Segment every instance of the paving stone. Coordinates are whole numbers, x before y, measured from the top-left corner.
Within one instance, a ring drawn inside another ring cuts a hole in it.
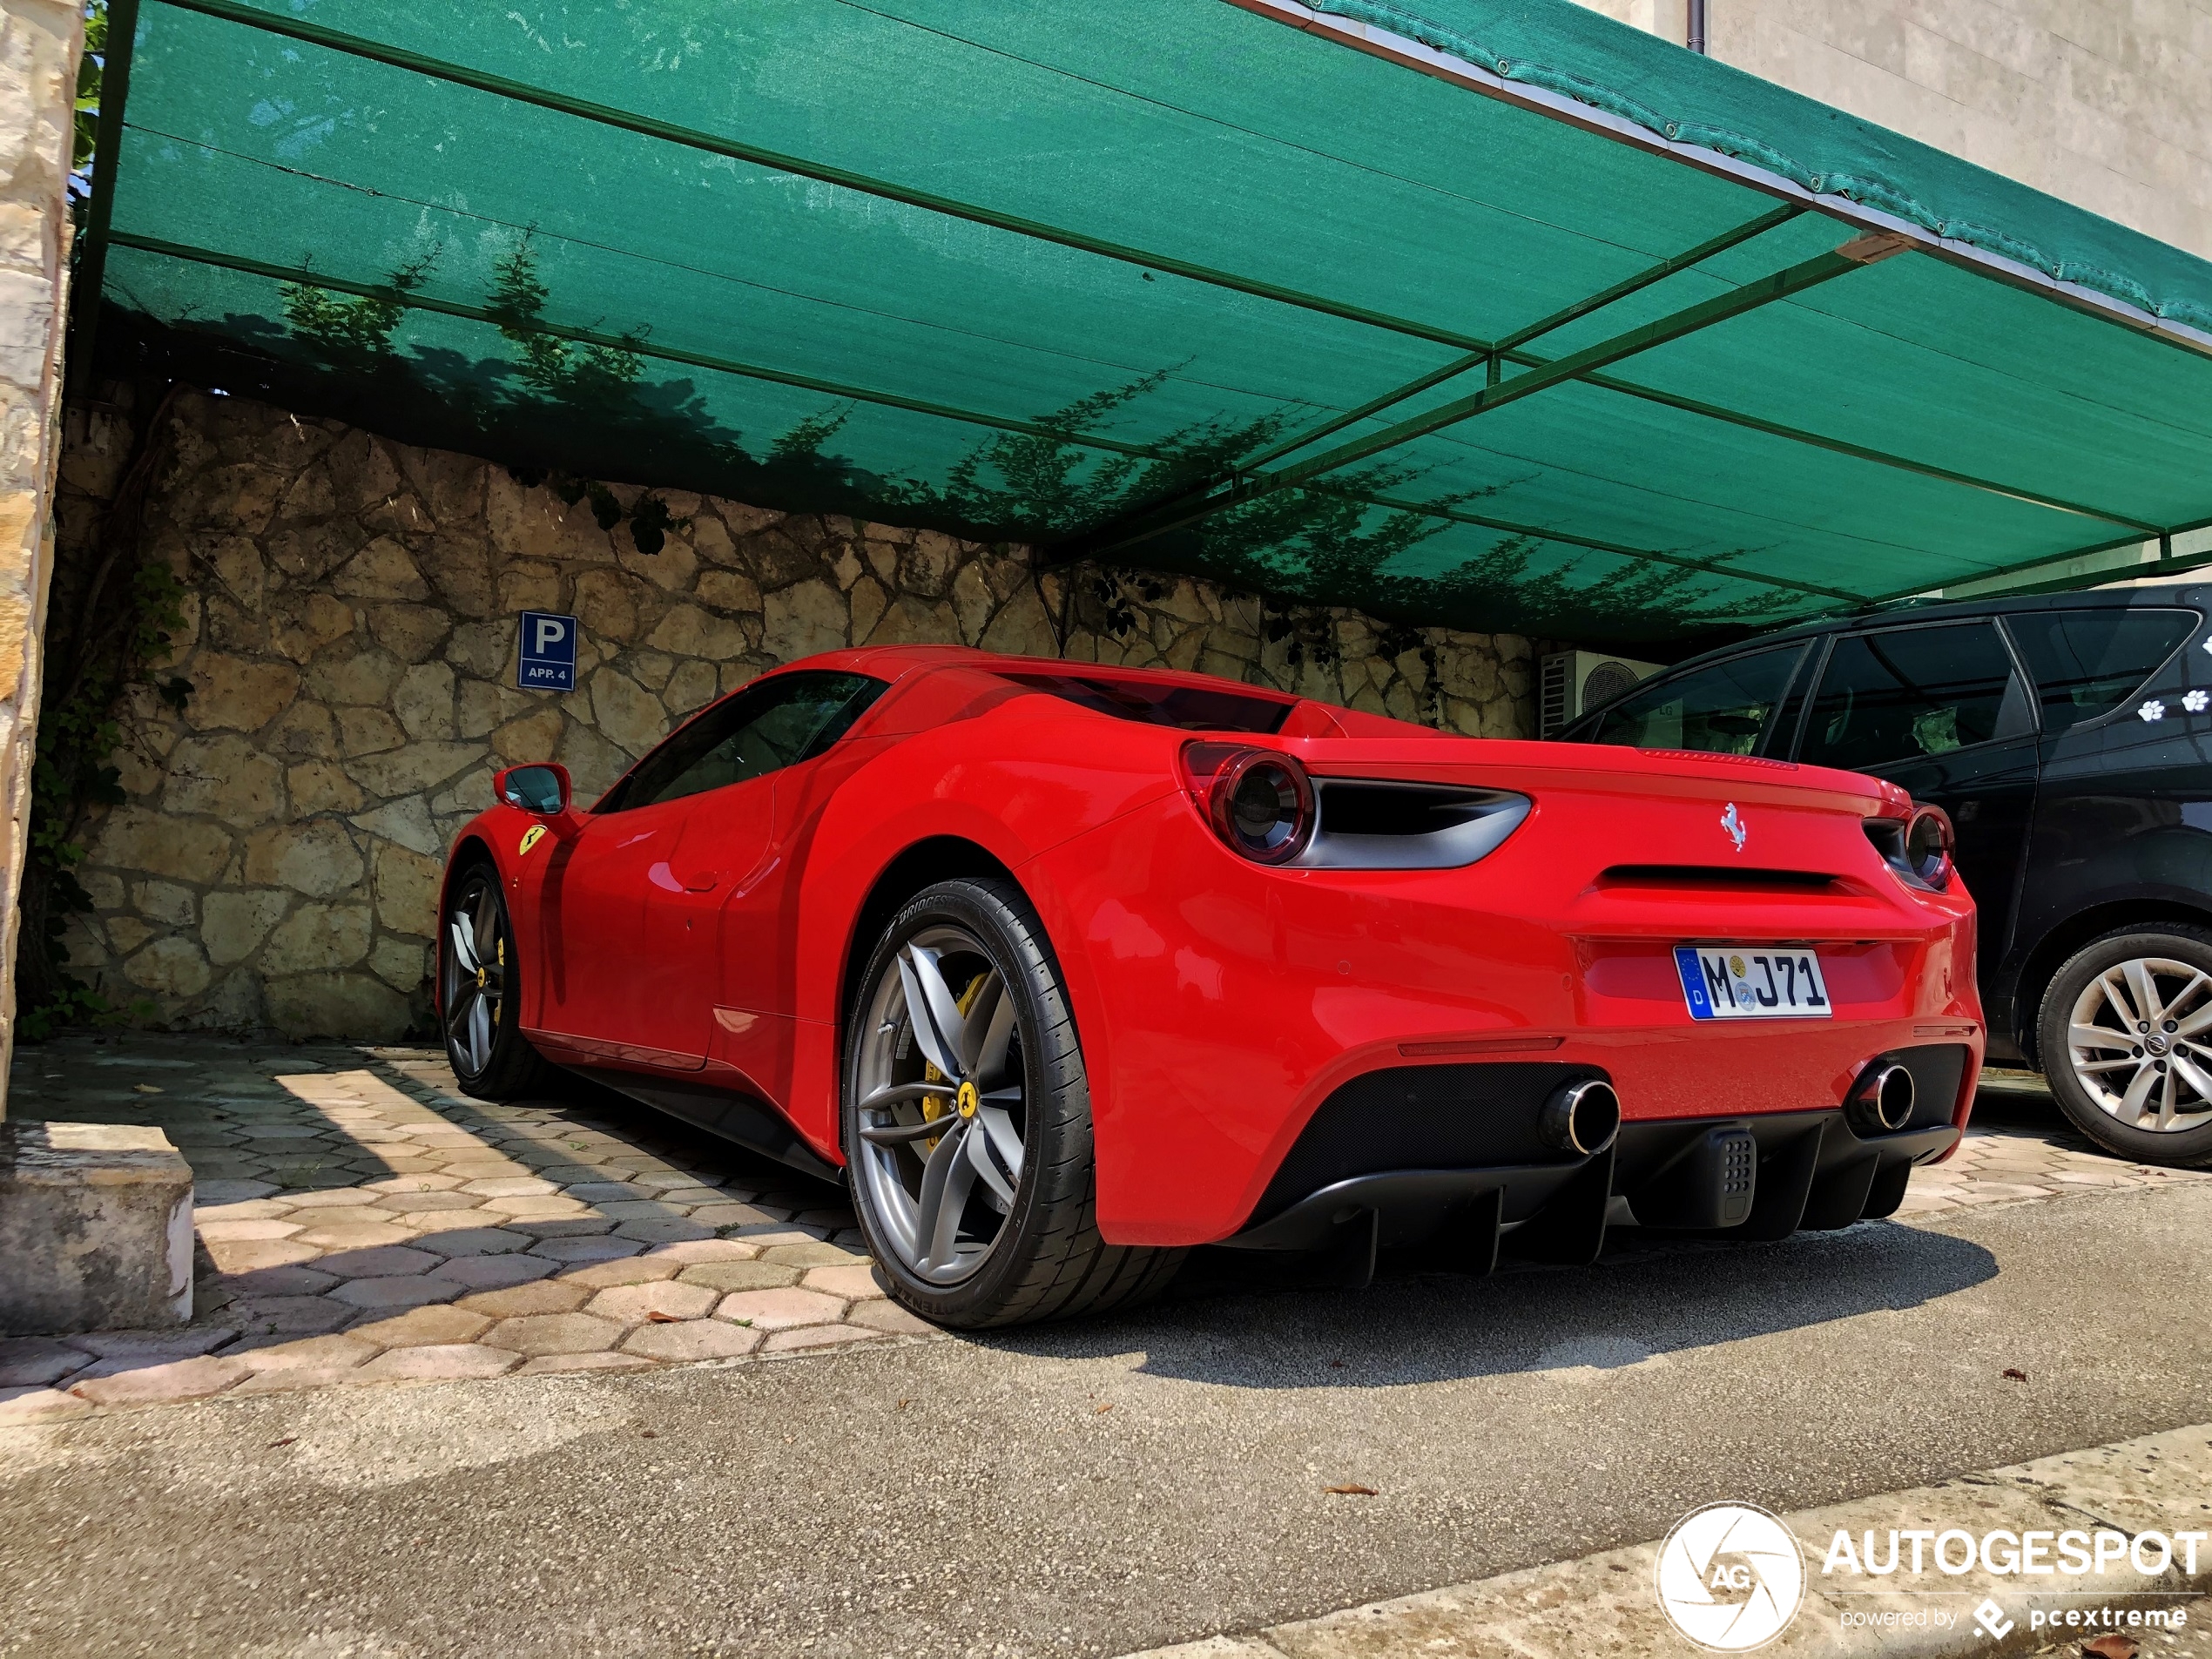
[[[490,1291],[525,1284],[556,1272],[557,1264],[531,1255],[500,1254],[456,1258],[440,1269],[434,1277],[462,1285],[472,1291]]]
[[[563,1282],[596,1291],[670,1279],[677,1276],[683,1264],[652,1255],[608,1261],[577,1268],[563,1274]]]
[[[704,1224],[719,1229],[778,1224],[782,1218],[771,1216],[750,1204],[718,1202],[711,1204],[703,1204],[693,1211],[691,1218]]]
[[[657,1246],[650,1251],[650,1258],[688,1264],[692,1264],[751,1260],[759,1254],[758,1246],[739,1240],[715,1238],[704,1240],[680,1241]]]
[[[237,1219],[195,1220],[196,1230],[203,1239],[226,1243],[284,1239],[303,1233],[302,1224],[273,1217]]]
[[[516,1371],[517,1376],[587,1371],[635,1371],[652,1368],[652,1361],[636,1355],[602,1351],[585,1352],[545,1355],[526,1360]]]
[[[467,1182],[460,1190],[489,1197],[505,1197],[526,1196],[550,1196],[557,1193],[556,1183],[532,1177],[512,1176],[509,1177],[476,1179]]]
[[[586,1352],[612,1348],[624,1334],[621,1325],[578,1312],[559,1312],[506,1319],[495,1325],[483,1339],[487,1344],[532,1357],[547,1354]]]
[[[583,1308],[586,1312],[628,1325],[645,1322],[657,1313],[675,1320],[703,1319],[712,1312],[720,1294],[708,1286],[670,1281],[659,1281],[619,1286],[598,1291]]]
[[[242,1179],[201,1179],[199,1163],[188,1157],[195,1171],[195,1202],[216,1205],[261,1198],[276,1190],[274,1184],[262,1180]]]
[[[222,1358],[236,1359],[255,1372],[291,1369],[350,1367],[364,1362],[380,1351],[378,1345],[351,1335],[328,1334],[295,1339],[245,1337],[223,1352]]]
[[[624,1339],[623,1348],[629,1352],[670,1363],[682,1363],[736,1357],[753,1352],[764,1340],[765,1332],[710,1319],[640,1325]]]
[[[835,1321],[842,1313],[844,1304],[840,1298],[795,1288],[746,1290],[725,1296],[713,1312],[716,1318],[745,1322],[765,1331]]]
[[[491,1325],[492,1318],[456,1305],[421,1306],[398,1316],[355,1325],[344,1335],[389,1348],[470,1343]]]
[[[402,1244],[411,1236],[408,1230],[388,1222],[348,1223],[312,1227],[296,1235],[297,1241],[331,1251],[362,1250]]]
[[[847,1323],[893,1334],[930,1335],[943,1334],[939,1329],[898,1304],[885,1298],[859,1303],[846,1315]]]
[[[640,1253],[644,1246],[637,1240],[607,1237],[577,1237],[543,1239],[532,1247],[531,1253],[548,1259],[566,1263],[584,1263],[609,1260]]]
[[[296,1210],[339,1209],[376,1204],[382,1195],[351,1187],[338,1189],[328,1189],[294,1194],[287,1200]]]
[[[215,1276],[201,1280],[200,1291],[220,1291],[239,1296],[318,1295],[341,1281],[339,1276],[301,1265],[284,1265]]]
[[[763,1259],[786,1264],[805,1267],[848,1265],[866,1260],[826,1241],[771,1245],[763,1251]]]
[[[317,1264],[318,1269],[351,1278],[374,1278],[421,1273],[439,1265],[443,1258],[427,1251],[395,1245],[339,1252],[321,1258]]]
[[[595,1293],[590,1287],[573,1284],[564,1279],[543,1278],[536,1281],[469,1295],[456,1304],[470,1312],[487,1315],[495,1319],[509,1319],[529,1316],[569,1312],[582,1307]]]
[[[679,1277],[683,1282],[702,1285],[726,1293],[745,1291],[779,1289],[797,1285],[801,1270],[791,1266],[759,1261],[724,1261],[697,1264],[685,1267]]]
[[[394,1218],[395,1224],[405,1230],[418,1246],[428,1247],[433,1236],[440,1233],[476,1231],[485,1219],[480,1211],[470,1210],[401,1213]]]
[[[380,1312],[408,1308],[455,1299],[467,1293],[469,1287],[453,1279],[438,1275],[411,1275],[349,1280],[329,1293],[332,1297],[360,1310]]]
[[[627,1184],[609,1179],[609,1172],[596,1164],[585,1162],[538,1166],[537,1172],[540,1177],[566,1187],[574,1184],[594,1183],[624,1186],[626,1193],[634,1194],[636,1190],[628,1188]]]
[[[839,1297],[857,1299],[873,1298],[886,1294],[885,1286],[880,1282],[873,1264],[864,1262],[813,1267],[806,1271],[800,1282],[805,1288]]]
[[[498,1376],[515,1367],[519,1355],[504,1349],[474,1344],[446,1345],[392,1348],[352,1374],[361,1380],[411,1379],[420,1380],[480,1379]]]
[[[688,1240],[704,1240],[715,1237],[714,1228],[679,1217],[663,1217],[624,1221],[615,1228],[615,1236],[653,1243],[670,1243]]]
[[[92,1401],[64,1392],[39,1386],[0,1386],[0,1427],[10,1427],[57,1420],[89,1413],[94,1409]]]
[[[609,1204],[638,1199],[641,1190],[622,1182],[588,1178],[563,1184],[563,1190],[566,1195],[601,1209],[601,1213],[610,1213],[603,1207]]]
[[[732,1237],[750,1242],[764,1251],[780,1245],[797,1245],[822,1241],[819,1234],[784,1223],[752,1224],[725,1231],[725,1236]]]
[[[462,1230],[440,1230],[422,1235],[415,1241],[416,1247],[449,1257],[493,1255],[529,1250],[536,1242],[534,1236],[516,1230],[478,1225]]]
[[[418,1193],[448,1190],[458,1188],[462,1184],[459,1178],[443,1174],[428,1172],[416,1173],[409,1172],[368,1182],[368,1189],[390,1193]]]
[[[0,1341],[0,1388],[44,1387],[92,1364],[94,1357],[90,1352],[50,1338],[28,1338]]]
[[[320,1295],[239,1298],[224,1308],[225,1318],[250,1335],[288,1334],[308,1335],[334,1330],[354,1318],[357,1305]]]
[[[145,1363],[171,1360],[205,1354],[220,1347],[240,1334],[234,1325],[211,1325],[158,1331],[72,1333],[68,1339],[69,1345],[82,1349],[101,1360],[128,1360]]]
[[[281,1218],[294,1212],[294,1205],[289,1202],[266,1198],[217,1204],[201,1202],[195,1194],[193,1215],[196,1225],[204,1225],[208,1223]]]
[[[763,1345],[764,1353],[823,1347],[854,1342],[880,1339],[882,1332],[867,1328],[840,1324],[836,1325],[819,1325],[779,1331],[769,1335]]]
[[[637,1220],[676,1217],[681,1212],[659,1199],[637,1197],[633,1191],[631,1196],[616,1201],[590,1200],[593,1211],[619,1223]],[[576,1189],[570,1189],[570,1196],[577,1196]],[[712,1236],[711,1229],[703,1236]]]
[[[382,1207],[405,1217],[442,1211],[469,1213],[477,1210],[481,1204],[480,1195],[466,1190],[439,1190],[392,1194],[386,1197]]]
[[[659,1201],[665,1204],[689,1207],[710,1204],[719,1204],[727,1201],[726,1195],[712,1188],[705,1186],[692,1186],[668,1190],[659,1194]]]
[[[203,1356],[149,1366],[129,1360],[106,1360],[91,1372],[71,1383],[70,1392],[98,1406],[138,1405],[200,1398],[225,1391],[250,1373],[246,1366],[236,1359]]]
[[[231,1398],[305,1391],[356,1384],[374,1379],[365,1376],[361,1366],[323,1366],[286,1368],[253,1372],[228,1392]]]
[[[519,1220],[534,1220],[585,1216],[586,1208],[580,1201],[554,1194],[489,1197],[482,1207],[488,1212],[512,1217]]]

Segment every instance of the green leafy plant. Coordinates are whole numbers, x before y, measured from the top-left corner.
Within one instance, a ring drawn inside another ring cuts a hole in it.
[[[17,972],[17,1032],[34,1042],[71,1023],[115,1024],[152,1015],[154,1005],[142,999],[118,1005],[69,971],[64,939],[69,915],[92,912],[94,901],[75,873],[87,854],[77,835],[88,809],[120,805],[125,798],[111,759],[122,738],[116,711],[125,689],[162,656],[183,621],[184,589],[166,564],[144,557],[140,540],[146,489],[168,452],[172,394],[163,398],[136,435],[133,451],[91,557],[57,569],[50,608],[44,690],[33,765]],[[182,710],[192,692],[190,680],[172,675],[153,688],[168,705]]]

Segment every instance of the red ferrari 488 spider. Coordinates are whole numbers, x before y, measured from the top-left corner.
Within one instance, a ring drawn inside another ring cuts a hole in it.
[[[438,1009],[462,1087],[492,1099],[537,1088],[551,1062],[850,1188],[871,1248],[900,1300],[931,1320],[968,1327],[1103,1311],[1156,1291],[1191,1244],[1317,1251],[1345,1279],[1364,1280],[1381,1248],[1418,1241],[1479,1272],[1508,1252],[1588,1262],[1620,1223],[1768,1239],[1891,1213],[1914,1166],[1947,1155],[1963,1129],[1982,1052],[1971,901],[1950,869],[1948,820],[1868,777],[1734,756],[1469,739],[1219,679],[938,648],[835,651],[761,677],[697,715],[583,811],[558,765],[516,766],[453,846],[442,901]]]

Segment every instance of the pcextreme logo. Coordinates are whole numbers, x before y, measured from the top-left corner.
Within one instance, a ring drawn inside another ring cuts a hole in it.
[[[1661,1547],[1656,1570],[1656,1588],[1662,1608],[1679,1632],[1701,1648],[1722,1653],[1747,1652],[1763,1647],[1785,1631],[1799,1609],[1804,1589],[1804,1566],[1797,1540],[1777,1517],[1755,1506],[1720,1502],[1694,1512],[1677,1523]]]

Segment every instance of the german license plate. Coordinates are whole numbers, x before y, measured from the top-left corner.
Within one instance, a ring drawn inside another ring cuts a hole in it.
[[[1768,1018],[1829,1018],[1832,1013],[1817,954],[1811,950],[1679,946],[1674,953],[1690,1015],[1696,1020]]]

